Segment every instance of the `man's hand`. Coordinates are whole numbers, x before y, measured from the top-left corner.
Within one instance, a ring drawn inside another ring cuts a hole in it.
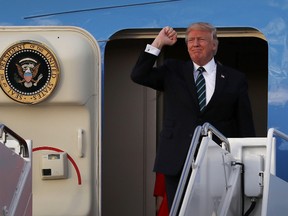
[[[175,44],[177,40],[177,32],[171,27],[167,26],[162,29],[154,40],[152,44],[151,45],[161,50],[163,46],[167,45],[171,46]]]

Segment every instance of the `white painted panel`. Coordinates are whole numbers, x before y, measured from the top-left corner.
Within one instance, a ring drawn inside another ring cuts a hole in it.
[[[21,104],[13,100],[0,90],[0,103],[1,123],[6,125],[25,139],[33,140],[33,215],[41,216],[60,215],[100,215],[101,208],[100,192],[101,185],[100,178],[101,157],[100,134],[100,116],[101,86],[100,57],[99,48],[96,41],[88,32],[76,27],[44,27],[5,27],[0,30],[0,53],[12,44],[24,40],[33,40],[44,44],[52,50],[59,61],[60,69],[60,76],[56,88],[47,99],[36,104],[32,105]],[[67,164],[68,178],[48,180],[42,179],[42,155],[54,153],[58,151],[62,151],[67,153],[69,160]],[[83,131],[82,138],[79,140],[79,131]]]

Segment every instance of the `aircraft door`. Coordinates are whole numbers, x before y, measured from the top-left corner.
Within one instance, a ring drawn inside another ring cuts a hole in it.
[[[33,140],[33,161],[32,165],[33,179],[33,215],[99,215],[100,209],[100,129],[100,110],[101,92],[100,52],[96,40],[86,31],[77,27],[41,27],[6,27],[0,29],[0,49],[1,55],[0,82],[1,86],[0,95],[0,109],[1,117],[0,122],[6,125],[25,139]]]

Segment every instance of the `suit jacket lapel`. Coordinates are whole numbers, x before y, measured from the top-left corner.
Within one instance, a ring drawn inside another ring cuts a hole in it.
[[[227,78],[228,80],[228,75],[227,73],[219,63],[217,63],[216,76],[216,78],[215,89],[211,99],[207,105],[206,109],[207,108],[208,110],[211,105],[212,107],[214,102],[218,100],[219,97],[221,97],[221,92],[222,92],[225,85]]]
[[[193,73],[194,69],[192,61],[187,61],[183,69],[185,80],[186,84],[190,94],[191,94],[192,98],[192,102],[198,106],[198,100],[196,87]]]

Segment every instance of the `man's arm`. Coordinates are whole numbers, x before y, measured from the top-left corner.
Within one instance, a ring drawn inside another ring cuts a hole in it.
[[[158,55],[163,47],[167,45],[171,46],[175,44],[177,40],[177,34],[175,30],[173,28],[169,27],[164,27],[159,33],[154,40],[151,45],[147,45],[145,52],[142,53],[138,59],[138,60],[133,69],[131,75],[131,79],[135,82],[142,85],[151,87],[158,90],[162,88],[162,86],[159,81],[163,78],[163,74],[159,72],[156,68],[153,68],[153,67]]]

